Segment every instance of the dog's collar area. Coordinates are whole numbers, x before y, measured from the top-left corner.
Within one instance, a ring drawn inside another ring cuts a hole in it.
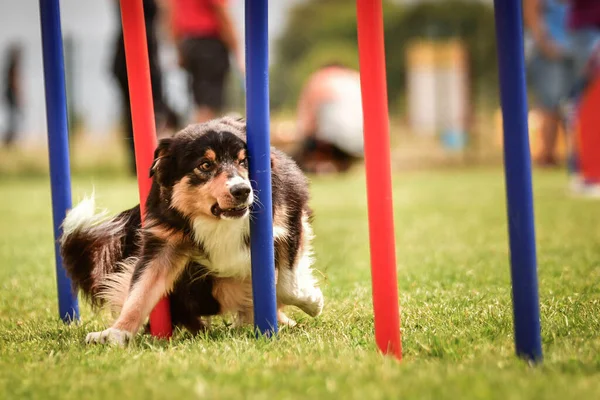
[[[245,216],[248,210],[248,206],[243,204],[232,208],[224,209],[220,208],[216,202],[211,208],[211,213],[215,216],[219,218],[223,217],[231,219],[241,218]]]

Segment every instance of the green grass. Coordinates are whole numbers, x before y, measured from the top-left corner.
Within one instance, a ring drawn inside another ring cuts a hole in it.
[[[206,337],[194,337],[178,331],[170,344],[142,336],[128,349],[84,346],[85,333],[107,326],[108,316],[93,314],[83,305],[80,325],[65,326],[57,320],[49,187],[47,180],[11,178],[0,182],[0,398],[89,399],[145,398],[286,399],[298,398],[389,399],[407,398],[592,399],[600,393],[600,210],[597,202],[570,198],[565,192],[565,180],[561,173],[537,173],[535,185],[540,291],[545,362],[534,368],[514,357],[503,178],[500,169],[397,174],[394,183],[395,216],[404,355],[402,364],[378,354],[374,346],[364,178],[360,175],[312,180],[318,266],[327,300],[323,316],[313,320],[296,311],[291,312],[301,326],[281,333],[277,341],[254,340],[249,331],[232,331],[220,320]],[[124,178],[77,178],[74,183],[75,200],[95,187],[99,204],[116,211],[134,204],[137,193],[134,181]]]

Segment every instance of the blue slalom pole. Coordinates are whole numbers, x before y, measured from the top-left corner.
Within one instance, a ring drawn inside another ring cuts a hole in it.
[[[528,112],[526,92],[521,0],[494,0],[501,98],[504,130],[504,156],[510,250],[515,342],[517,355],[533,361],[542,361],[540,317],[538,293],[536,249],[532,187],[531,162],[527,116]]]
[[[270,147],[269,87],[268,38],[268,0],[245,0],[246,86],[247,144],[252,185],[259,202],[255,202],[252,212],[253,216],[250,227],[251,241],[252,279],[255,327],[262,333],[266,335],[276,334],[278,329],[277,321],[274,255]]]
[[[63,267],[59,248],[58,239],[62,231],[61,225],[66,215],[66,211],[71,208],[71,188],[69,162],[68,127],[64,66],[59,0],[39,0],[40,12],[46,107],[52,200],[55,246],[55,256],[58,292],[59,316],[66,322],[79,319],[79,308],[76,294],[72,290],[71,283]]]

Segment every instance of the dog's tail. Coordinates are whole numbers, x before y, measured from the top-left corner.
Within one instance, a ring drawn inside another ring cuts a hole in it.
[[[82,201],[75,207],[68,212],[62,225],[63,233],[60,239],[60,247],[64,265],[68,275],[73,282],[74,290],[80,290],[93,306],[98,307],[108,304],[115,311],[120,309],[126,298],[130,283],[134,264],[140,248],[138,237],[138,232],[141,226],[140,211],[139,206],[126,210],[112,218],[107,217],[106,211],[97,212],[93,195]]]

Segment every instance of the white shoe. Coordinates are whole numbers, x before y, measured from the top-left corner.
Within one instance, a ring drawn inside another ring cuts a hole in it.
[[[600,184],[596,183],[587,183],[580,175],[575,175],[570,179],[569,186],[571,193],[575,195],[580,197],[591,198],[596,198],[600,199]]]

